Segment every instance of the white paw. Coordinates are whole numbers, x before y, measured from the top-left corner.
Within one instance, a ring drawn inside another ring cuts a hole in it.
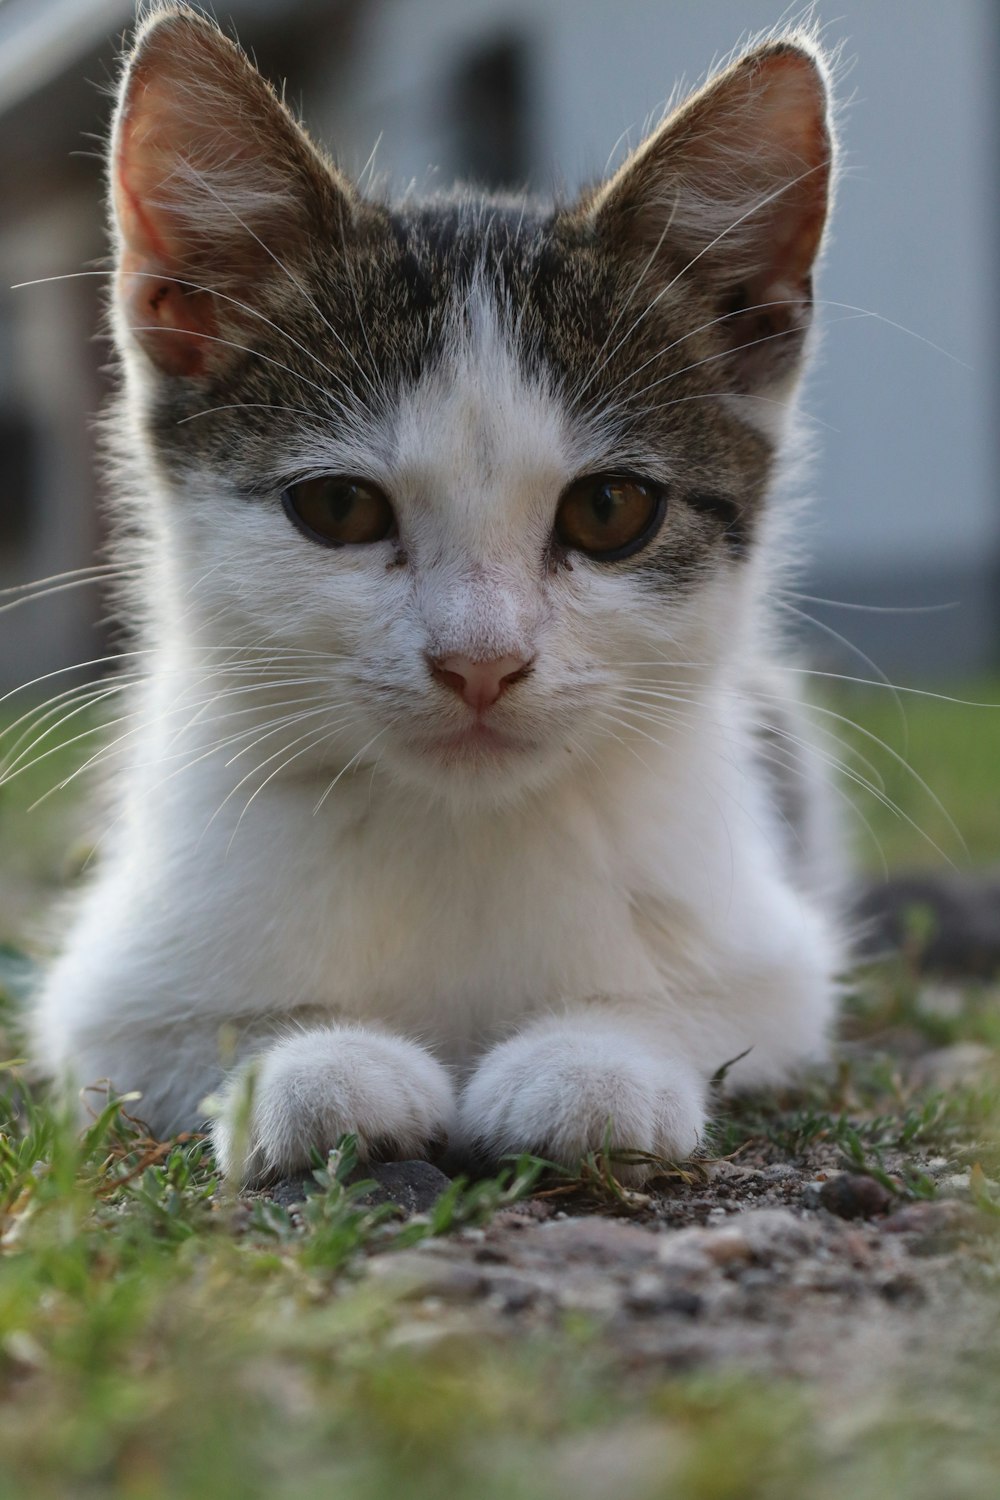
[[[244,1182],[259,1181],[308,1168],[314,1150],[325,1156],[346,1132],[356,1135],[361,1160],[379,1151],[405,1158],[423,1154],[430,1143],[447,1139],[455,1109],[452,1083],[445,1069],[424,1048],[403,1039],[354,1026],[311,1029],[274,1045],[232,1078],[223,1093],[212,1133],[217,1160],[226,1178]]]
[[[536,1153],[573,1169],[589,1152],[601,1149],[608,1139],[613,1148],[638,1150],[675,1160],[686,1160],[695,1150],[705,1127],[704,1088],[693,1068],[647,1049],[611,1026],[599,1029],[562,1021],[538,1028],[504,1042],[487,1055],[467,1085],[459,1105],[459,1134],[462,1140],[493,1158],[521,1152]],[[616,1172],[624,1181],[642,1181],[649,1169],[623,1166]]]

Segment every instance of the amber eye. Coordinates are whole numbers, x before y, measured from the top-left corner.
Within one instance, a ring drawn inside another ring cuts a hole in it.
[[[557,510],[555,529],[556,540],[565,548],[581,551],[597,560],[612,561],[626,557],[638,551],[650,541],[661,525],[666,508],[666,496],[660,487],[650,482],[626,476],[598,475],[578,480],[565,491]]]
[[[366,481],[338,476],[322,476],[292,485],[283,494],[284,507],[291,520],[311,539],[332,546],[373,543],[393,535],[396,528],[395,516],[389,501],[382,491]]]

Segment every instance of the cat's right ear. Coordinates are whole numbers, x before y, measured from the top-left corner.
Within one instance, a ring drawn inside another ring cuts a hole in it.
[[[283,282],[286,290],[296,285],[296,266],[304,265],[309,245],[323,231],[347,235],[358,204],[350,186],[318,152],[282,102],[241,51],[212,24],[184,8],[156,13],[140,31],[126,64],[115,117],[109,165],[111,203],[117,244],[118,308],[127,329],[159,370],[171,376],[198,377],[216,375],[252,333],[261,309]]]

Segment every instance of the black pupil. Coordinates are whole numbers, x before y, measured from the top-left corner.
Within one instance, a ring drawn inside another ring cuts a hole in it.
[[[359,498],[359,489],[356,485],[340,482],[332,482],[326,487],[324,498],[331,522],[337,525],[344,523],[349,517]]]
[[[617,511],[621,508],[622,502],[621,486],[609,484],[603,484],[594,494],[592,500],[592,509],[595,517],[602,526],[607,526],[614,518]]]

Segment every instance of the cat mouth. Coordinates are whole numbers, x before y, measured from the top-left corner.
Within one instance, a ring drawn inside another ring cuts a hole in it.
[[[484,754],[497,755],[507,755],[530,750],[534,746],[524,738],[499,729],[485,721],[478,719],[457,730],[437,736],[427,742],[428,749],[433,753],[452,759],[470,758]]]

